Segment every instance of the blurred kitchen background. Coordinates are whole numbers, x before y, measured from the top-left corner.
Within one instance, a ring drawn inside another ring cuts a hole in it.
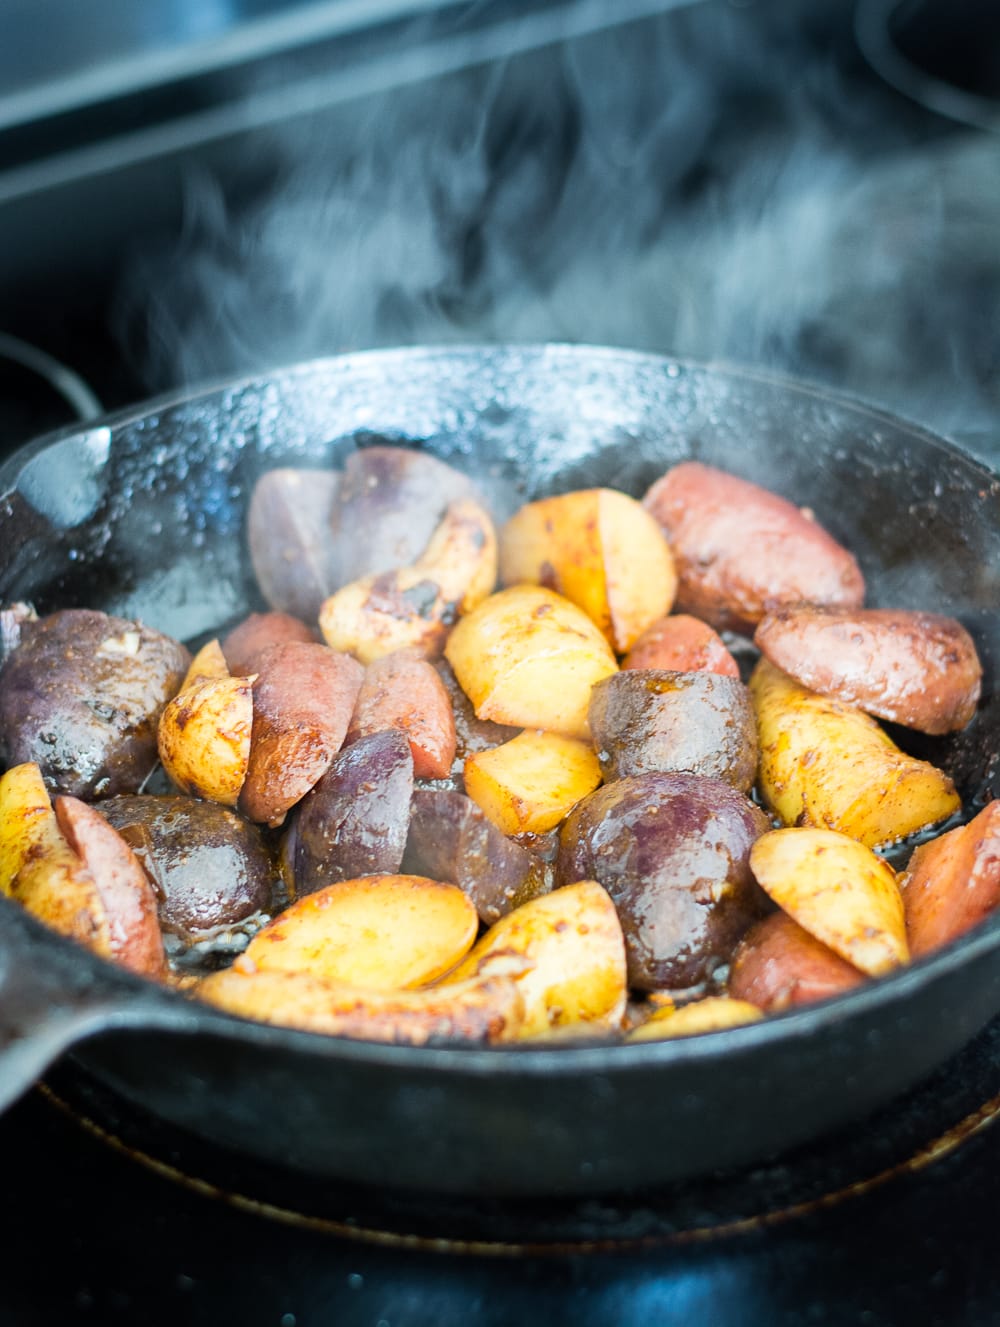
[[[984,456],[1000,454],[997,407],[1000,390],[1000,7],[972,0],[220,0],[0,0],[0,445],[63,422],[90,397],[45,384],[47,354],[77,374],[104,407],[115,408],[155,393],[350,348],[423,342],[556,340],[605,343],[769,366],[828,383],[938,428]]]

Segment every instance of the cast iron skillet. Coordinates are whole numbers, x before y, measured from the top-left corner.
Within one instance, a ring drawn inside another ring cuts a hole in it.
[[[985,664],[984,701],[971,731],[934,748],[973,804],[992,796],[1000,719],[993,681],[1000,640],[1000,483],[972,459],[910,424],[812,388],[751,373],[602,349],[543,347],[382,351],[313,363],[130,413],[33,444],[0,471],[0,599],[29,598],[40,611],[82,604],[137,615],[173,634],[192,639],[257,605],[244,558],[243,512],[254,477],[272,464],[329,462],[374,438],[428,448],[513,499],[576,486],[614,484],[636,493],[681,457],[699,457],[766,484],[816,510],[828,528],[857,554],[869,582],[869,603],[941,609],[960,617],[976,638]],[[459,1194],[564,1195],[638,1188],[762,1158],[865,1115],[911,1085],[969,1040],[1000,1008],[1000,920],[922,964],[845,997],[753,1026],[675,1043],[503,1050],[417,1049],[337,1040],[243,1022],[131,977],[46,931],[0,899],[0,1097],[9,1101],[68,1047],[86,1070],[132,1102],[219,1144],[336,1179]]]

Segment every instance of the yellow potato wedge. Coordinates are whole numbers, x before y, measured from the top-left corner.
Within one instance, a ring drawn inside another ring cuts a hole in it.
[[[300,971],[327,981],[338,981],[371,989],[400,990],[426,985],[448,972],[467,954],[477,934],[478,916],[469,898],[456,886],[413,875],[375,875],[338,882],[301,898],[258,933],[235,964],[245,971]]]
[[[15,879],[31,851],[43,841],[47,830],[55,825],[54,811],[38,765],[32,761],[11,767],[0,779],[0,893],[10,896]]]
[[[541,584],[562,594],[586,613],[618,653],[626,652],[647,627],[670,610],[678,584],[672,554],[658,524],[640,503],[623,493],[605,488],[575,491],[524,505],[507,524],[500,534],[500,577],[502,585]]]
[[[473,705],[478,718],[517,726],[557,732],[570,737],[585,738],[590,734],[587,715],[592,685],[617,671],[617,664],[607,641],[582,610],[554,591],[534,586],[515,586],[492,595],[458,623],[448,640],[444,654]]]
[[[513,979],[496,975],[452,985],[414,991],[377,991],[320,979],[307,973],[275,970],[247,973],[234,966],[203,979],[190,993],[200,999],[241,1017],[325,1034],[402,1044],[457,1041],[487,1044],[511,1040],[517,1035],[523,1020],[523,1000]]]
[[[182,692],[197,683],[212,679],[229,678],[230,672],[218,638],[214,638],[205,644],[193,658],[180,689]]]
[[[103,957],[112,957],[112,936],[108,917],[96,881],[64,837],[37,766],[31,763],[13,767],[0,781],[0,838],[4,844],[1,868],[5,874],[16,867],[4,890],[45,924],[94,950]]]
[[[495,585],[497,570],[497,541],[492,521],[485,509],[469,498],[452,502],[420,559],[408,567],[353,581],[323,602],[318,622],[326,643],[366,664],[401,649],[409,649],[428,659],[439,656],[452,623],[487,597]]]
[[[165,706],[158,726],[158,753],[165,771],[179,789],[194,796],[235,807],[246,778],[250,758],[253,711],[252,687],[257,674],[246,677],[219,676],[206,678],[187,687]]]
[[[577,1023],[597,1023],[615,1030],[621,1026],[626,1006],[626,967],[624,938],[614,905],[605,890],[594,881],[583,881],[532,900],[503,917],[482,938],[444,984],[465,981],[477,975],[508,975],[514,977],[524,1001],[525,1020],[519,1037],[543,1035],[551,1028]]]
[[[702,1034],[759,1021],[763,1016],[762,1010],[746,1001],[724,997],[709,997],[676,1009],[670,1005],[660,1008],[643,1023],[629,1032],[626,1039],[630,1042],[653,1041]]]
[[[760,754],[759,785],[766,802],[786,825],[815,826],[837,830],[872,848],[891,843],[941,821],[960,809],[960,799],[947,775],[930,764],[904,754],[871,717],[844,703],[810,692],[762,658],[751,677],[750,688],[757,720]]]
[[[865,846],[839,832],[816,828],[785,828],[765,834],[754,843],[750,853],[750,869],[766,893],[807,932],[857,968],[872,976],[879,976],[909,961],[903,901],[893,870]]]
[[[526,730],[511,741],[468,757],[464,765],[464,784],[466,793],[505,834],[544,833],[558,825],[573,807],[601,783],[601,771],[597,757],[590,743],[539,730]]]

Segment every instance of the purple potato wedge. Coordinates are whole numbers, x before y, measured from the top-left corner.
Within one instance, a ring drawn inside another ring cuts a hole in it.
[[[472,901],[482,921],[489,926],[521,904],[551,889],[551,868],[543,858],[505,836],[470,798],[461,793],[417,788],[412,798],[410,830],[403,870],[458,885]]]
[[[259,830],[222,805],[181,796],[115,796],[94,806],[121,835],[145,869],[157,892],[160,923],[164,930],[193,943],[270,907],[278,873]]]
[[[740,680],[710,672],[677,672],[647,669],[622,671],[597,683],[593,688],[588,716],[595,747],[606,781],[656,771],[684,771],[724,780],[745,793],[750,789],[756,774],[758,756],[757,727],[748,689]]]
[[[248,509],[247,533],[250,556],[258,586],[270,607],[311,623],[317,619],[320,605],[337,587],[330,523],[330,514],[341,476],[330,470],[278,468],[262,474],[254,489]]]
[[[593,878],[607,890],[616,905],[626,939],[630,986],[644,990],[686,990],[705,982],[728,961],[747,928],[770,907],[750,871],[748,861],[751,846],[770,826],[764,813],[728,783],[687,773],[656,772],[622,778],[595,791],[571,812],[561,829],[558,878],[560,885]]]
[[[356,451],[348,457],[330,512],[330,526],[337,570],[337,584],[342,586],[362,578],[412,565],[423,553],[451,502],[475,496],[474,486],[466,476],[431,455],[401,447],[377,446]]]
[[[71,609],[20,624],[20,641],[0,671],[0,760],[7,767],[35,761],[49,789],[85,800],[138,791],[157,763],[157,727],[163,708],[178,691],[191,660],[188,650],[175,640],[140,623],[85,609]]]
[[[406,735],[398,730],[383,730],[359,739],[339,752],[328,770],[301,802],[295,814],[290,851],[286,850],[293,872],[297,896],[308,894],[335,882],[370,875],[392,875],[399,874],[407,839],[414,777],[412,756]]]

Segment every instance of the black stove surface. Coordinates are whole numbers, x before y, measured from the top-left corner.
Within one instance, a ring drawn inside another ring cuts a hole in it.
[[[952,1327],[1000,1322],[1000,1275],[992,1223],[1000,1188],[999,1022],[911,1098],[847,1135],[782,1163],[678,1191],[601,1200],[567,1209],[520,1214],[472,1207],[465,1214],[414,1200],[408,1212],[396,1197],[320,1192],[303,1177],[257,1176],[254,1168],[132,1119],[113,1118],[115,1141],[87,1122],[101,1096],[65,1072],[18,1104],[0,1124],[8,1213],[2,1294],[4,1324],[235,1322],[293,1327],[335,1323],[348,1327],[437,1327],[442,1324],[631,1324],[665,1321],[795,1327],[817,1324],[935,1324]]]

